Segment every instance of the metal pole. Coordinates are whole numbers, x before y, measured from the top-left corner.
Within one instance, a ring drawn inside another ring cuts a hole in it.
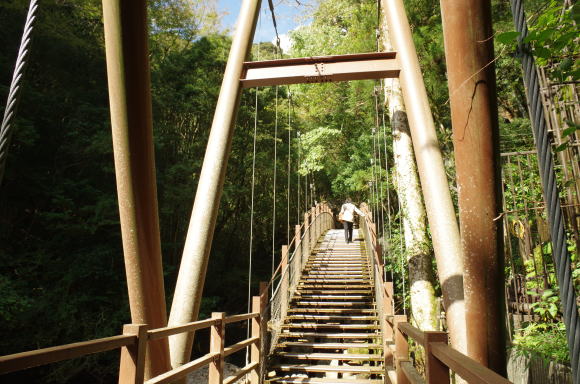
[[[466,352],[466,338],[463,284],[463,267],[459,232],[441,153],[419,64],[404,6],[401,0],[382,0],[382,5],[387,11],[387,20],[391,34],[392,42],[398,53],[401,66],[400,78],[405,105],[407,109],[414,149],[433,242],[434,250],[446,308],[447,319],[452,345],[461,352]]]
[[[146,324],[152,328],[166,327],[167,319],[161,257],[153,142],[149,63],[148,54],[147,11],[145,0],[130,2],[118,0],[103,0],[103,9],[110,107],[116,176],[123,245],[132,324]],[[168,345],[165,340],[150,342],[147,354],[145,377],[149,378],[165,372],[170,368]]]
[[[460,227],[465,269],[464,280],[466,324],[468,330],[467,349],[468,356],[501,374],[505,374],[505,345],[503,311],[504,284],[501,226],[501,221],[494,221],[501,207],[500,192],[497,183],[499,176],[499,134],[497,111],[495,68],[493,64],[493,36],[491,16],[491,2],[487,0],[441,0],[441,7],[450,99],[458,193]]]
[[[233,40],[213,121],[186,239],[168,325],[173,326],[193,321],[197,318],[199,311],[207,267],[224,180],[241,92],[240,78],[242,74],[243,64],[250,51],[261,0],[243,0]],[[169,337],[172,367],[177,367],[189,361],[193,339],[193,333],[185,333]]]

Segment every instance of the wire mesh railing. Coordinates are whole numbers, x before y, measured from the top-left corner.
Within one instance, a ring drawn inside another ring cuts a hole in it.
[[[334,226],[334,219],[331,209],[325,204],[319,204],[304,214],[304,224],[295,226],[295,235],[290,244],[282,246],[282,259],[267,287],[274,287],[273,292],[265,311],[262,315],[267,322],[268,335],[265,339],[264,350],[271,352],[275,346],[279,337],[281,326],[285,319],[290,301],[295,291],[304,267],[310,255],[315,248],[321,235]]]

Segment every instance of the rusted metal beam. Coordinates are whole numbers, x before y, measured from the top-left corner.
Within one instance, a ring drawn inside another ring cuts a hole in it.
[[[409,121],[414,150],[429,223],[431,231],[439,278],[442,288],[446,310],[447,321],[452,345],[461,352],[466,351],[466,336],[463,285],[463,262],[459,231],[446,173],[426,90],[423,79],[406,12],[402,0],[381,0],[387,19],[393,48],[397,50],[401,64],[400,78],[407,115]]]
[[[178,276],[168,324],[172,326],[182,325],[196,320],[199,312],[210,252],[231,146],[237,113],[242,91],[240,79],[243,71],[243,64],[249,54],[254,34],[257,17],[260,8],[261,0],[244,0],[242,4],[218,100],[200,176]],[[173,335],[169,339],[172,367],[179,367],[189,361],[194,337],[193,333]]]
[[[400,68],[396,52],[379,52],[377,53],[369,53],[331,56],[298,58],[251,62],[244,63],[244,70],[241,80],[244,88],[252,87],[306,83],[317,83],[388,78],[399,77]]]
[[[501,374],[505,374],[504,299],[504,287],[501,221],[495,220],[501,209],[501,194],[499,186],[499,130],[498,126],[492,21],[491,14],[491,0],[441,0],[441,5],[452,122],[458,196],[460,230],[463,253],[465,305],[467,334],[467,355],[477,361]]]
[[[162,267],[153,140],[147,22],[147,3],[143,0],[130,2],[118,0],[103,0],[103,12],[110,109],[116,177],[121,227],[131,317],[133,324],[146,324],[153,328],[159,328],[167,325],[167,317]],[[148,344],[145,379],[164,373],[170,368],[168,344],[166,340],[157,340]]]

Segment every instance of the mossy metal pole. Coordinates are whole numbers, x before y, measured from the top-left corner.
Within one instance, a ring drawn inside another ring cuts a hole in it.
[[[382,5],[386,12],[393,45],[399,56],[401,69],[400,78],[405,106],[407,111],[415,155],[432,236],[434,250],[437,261],[437,267],[445,302],[447,319],[452,345],[461,352],[466,352],[466,336],[463,285],[463,265],[459,231],[446,174],[426,91],[418,59],[406,13],[402,0],[382,0]]]
[[[147,12],[146,1],[103,0],[107,69],[116,176],[125,264],[132,322],[136,324],[147,324],[150,328],[166,327],[167,318],[162,269],[153,142],[149,63],[148,56]],[[147,356],[145,377],[149,378],[165,372],[170,368],[168,345],[163,339],[149,343]]]
[[[193,321],[197,318],[199,311],[208,262],[227,165],[239,102],[242,89],[240,79],[242,75],[243,65],[250,51],[261,0],[244,0],[242,4],[217,104],[196,194],[188,232],[186,239],[168,325],[173,326]],[[193,333],[186,333],[172,336],[169,341],[172,367],[177,367],[189,361],[193,339]]]

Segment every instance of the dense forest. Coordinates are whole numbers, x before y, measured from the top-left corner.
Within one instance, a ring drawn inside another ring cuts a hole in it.
[[[101,7],[99,0],[47,0],[40,3],[31,51],[0,194],[0,355],[118,334],[123,324],[130,322],[116,192],[108,100]],[[285,244],[304,211],[315,202],[326,201],[336,207],[348,195],[358,202],[366,201],[383,213],[383,237],[392,257],[387,265],[393,269],[400,302],[409,305],[404,286],[405,276],[404,249],[393,169],[389,119],[385,115],[383,82],[361,81],[248,89],[243,92],[211,254],[200,319],[217,310],[240,314],[246,310],[249,256],[253,258],[252,290],[256,292],[259,281],[269,281],[272,267],[278,263],[280,245]],[[223,30],[215,2],[199,0],[151,0],[150,5],[150,51],[157,178],[165,286],[168,305],[172,296],[203,157],[231,41],[229,33]],[[284,53],[268,41],[253,46],[252,60],[377,51],[380,46],[377,0],[301,0],[310,18],[289,34],[293,47]],[[515,52],[515,39],[509,1],[493,0],[493,13],[496,42],[499,120],[502,152],[530,151],[534,147],[521,71]],[[405,0],[451,185],[455,192],[453,149],[440,9],[436,0]],[[528,0],[526,4],[533,33],[530,41],[540,64],[550,68],[547,76],[555,81],[578,83],[578,68],[575,24],[578,20],[578,7],[561,1]],[[109,383],[116,374],[118,355],[106,354],[34,370],[17,377],[20,382],[75,383]],[[28,4],[26,0],[5,0],[0,5],[0,103],[5,103]],[[528,201],[542,201],[537,184],[531,185],[521,189],[506,189],[506,200],[521,208]],[[555,300],[537,306],[546,324],[553,324],[559,313]],[[571,121],[561,151],[571,145],[578,126]],[[508,276],[517,269],[532,273],[522,260],[506,269]],[[384,147],[379,174],[373,144]],[[569,191],[578,180],[562,178],[563,191]],[[565,343],[555,351],[562,362],[567,360]],[[252,180],[255,160],[255,202],[252,206]],[[270,16],[262,11],[260,24],[271,22]],[[253,242],[251,251],[249,229],[252,215]],[[571,254],[578,254],[574,240],[570,240]],[[557,313],[545,312],[551,302]],[[549,259],[549,250],[539,256]],[[258,150],[253,158],[254,139]]]

